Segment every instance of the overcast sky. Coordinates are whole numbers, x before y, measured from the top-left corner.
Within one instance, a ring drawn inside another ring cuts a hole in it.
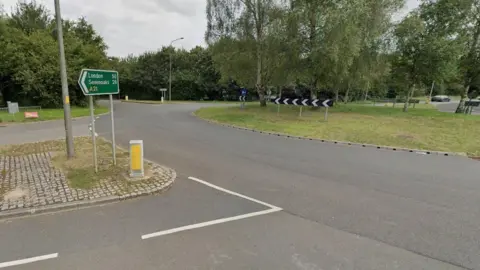
[[[169,44],[171,40],[181,37],[186,38],[175,43],[175,47],[189,49],[198,45],[204,45],[204,34],[206,27],[205,8],[207,0],[77,0],[60,0],[62,16],[71,19],[75,19],[81,16],[85,16],[98,32],[103,36],[109,47],[109,56],[126,56],[130,54],[139,54],[145,51],[157,50],[161,46]],[[42,3],[54,13],[54,0],[37,0],[38,3]],[[7,12],[18,0],[0,0]],[[407,0],[406,10],[410,10],[418,5],[419,0]]]

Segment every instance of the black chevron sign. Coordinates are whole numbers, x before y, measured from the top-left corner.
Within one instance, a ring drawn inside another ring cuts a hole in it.
[[[291,98],[278,98],[273,101],[277,104],[290,105],[303,106],[324,107],[332,107],[333,105],[333,100],[327,99],[322,100],[318,99],[311,99]]]

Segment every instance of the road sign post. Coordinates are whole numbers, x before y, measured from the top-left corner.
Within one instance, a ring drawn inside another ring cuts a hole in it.
[[[86,69],[82,69],[78,82],[81,89],[85,96],[89,96],[89,100],[91,119],[91,125],[94,159],[95,172],[98,172],[96,149],[96,140],[94,111],[93,95],[109,95],[110,103],[111,124],[112,132],[112,156],[113,164],[116,165],[116,151],[115,136],[114,117],[113,94],[119,94],[119,79],[117,71],[108,70]]]
[[[94,110],[93,101],[93,96],[89,96],[90,115],[91,119],[91,130],[93,149],[93,156],[94,168],[96,174],[98,171],[97,153],[96,150],[96,141],[95,122]]]
[[[113,98],[112,94],[109,95],[110,105],[111,124],[111,126],[112,134],[111,132],[112,138],[112,147],[113,163],[115,167],[116,165],[116,149],[115,134],[114,115],[114,111]]]

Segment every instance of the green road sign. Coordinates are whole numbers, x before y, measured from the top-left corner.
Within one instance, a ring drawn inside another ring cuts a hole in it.
[[[93,95],[100,95],[119,94],[119,80],[117,71],[105,70],[86,69],[82,69],[78,82],[83,93],[88,96]]]

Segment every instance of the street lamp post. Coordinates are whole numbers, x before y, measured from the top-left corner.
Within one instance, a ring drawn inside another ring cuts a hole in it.
[[[169,77],[169,101],[171,101],[171,92],[172,76],[172,52],[170,52],[170,59]],[[185,39],[182,37],[179,38],[174,40],[170,42],[170,47],[172,47],[172,44],[177,41]]]
[[[67,155],[68,159],[73,158],[74,156],[74,151],[73,138],[71,117],[70,102],[68,87],[65,54],[64,50],[63,33],[61,16],[60,5],[59,0],[54,0],[56,24],[58,40],[60,69],[60,73],[62,90],[62,94],[64,113],[64,121],[66,137],[66,141]]]

